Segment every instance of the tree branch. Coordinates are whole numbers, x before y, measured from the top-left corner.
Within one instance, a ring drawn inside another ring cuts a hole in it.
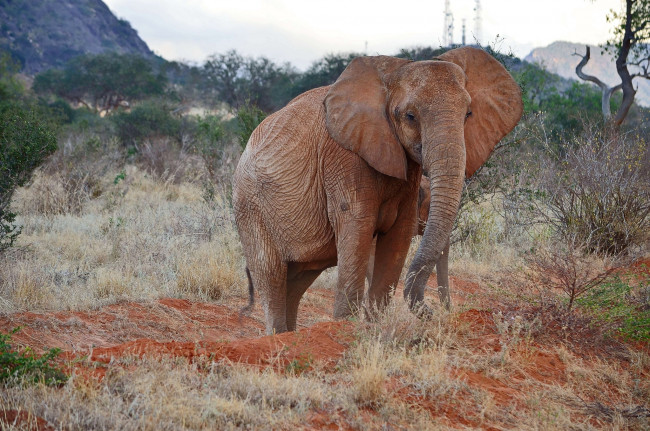
[[[594,76],[585,74],[582,69],[589,62],[590,58],[590,47],[586,45],[586,54],[584,57],[576,52],[572,55],[581,57],[582,59],[576,67],[576,74],[583,80],[592,82],[599,86],[604,92],[608,87],[605,83],[598,78]]]
[[[650,62],[650,58],[643,58],[638,61],[634,62],[635,61],[629,61],[625,64],[628,66],[634,66],[638,67],[643,68],[643,63],[646,62]]]
[[[611,117],[610,99],[613,93],[622,87],[619,85],[615,87],[610,87],[598,78],[594,76],[585,74],[582,69],[587,64],[590,59],[590,47],[586,45],[586,52],[585,56],[582,56],[575,51],[573,55],[581,57],[582,59],[576,67],[576,74],[583,80],[595,83],[600,87],[602,95],[601,100],[601,108],[603,117],[607,122]]]

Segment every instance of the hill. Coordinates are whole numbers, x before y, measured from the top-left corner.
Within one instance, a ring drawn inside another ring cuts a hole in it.
[[[0,50],[9,51],[14,58],[20,62],[24,73],[32,75],[44,70],[62,65],[72,58],[82,54],[95,54],[107,51],[115,51],[119,53],[133,53],[152,58],[154,54],[127,21],[117,18],[101,0],[2,0],[0,6]]]
[[[578,80],[575,70],[576,65],[580,62],[580,57],[572,55],[576,52],[583,56],[585,52],[585,44],[557,41],[547,46],[533,49],[524,60],[542,65],[545,69],[564,78]],[[584,69],[585,73],[595,76],[610,85],[618,84],[620,80],[617,74],[614,60],[609,53],[601,53],[601,47],[591,45],[591,59]],[[637,78],[634,83],[638,90],[636,98],[637,103],[644,106],[650,106],[650,82]]]

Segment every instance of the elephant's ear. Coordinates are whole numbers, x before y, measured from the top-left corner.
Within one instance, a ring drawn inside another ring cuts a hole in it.
[[[455,63],[463,69],[467,77],[466,89],[471,97],[470,109],[472,114],[467,120],[465,127],[466,159],[466,176],[470,177],[479,167],[485,163],[498,142],[513,129],[520,119],[523,112],[523,105],[520,88],[502,64],[483,50],[471,47],[464,47],[451,50],[441,55],[438,59]]]
[[[407,164],[406,155],[389,122],[386,111],[387,95],[385,80],[389,74],[410,61],[386,56],[375,56],[373,57],[358,57],[351,62],[330,89],[324,101],[326,113],[326,127],[331,137],[343,147],[358,154],[372,167],[383,174],[406,180]]]

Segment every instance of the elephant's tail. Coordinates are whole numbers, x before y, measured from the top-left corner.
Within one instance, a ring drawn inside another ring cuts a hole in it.
[[[246,273],[248,281],[249,303],[244,307],[240,309],[239,315],[240,319],[243,314],[251,311],[253,307],[255,302],[254,297],[254,288],[251,276],[248,267],[246,267]]]

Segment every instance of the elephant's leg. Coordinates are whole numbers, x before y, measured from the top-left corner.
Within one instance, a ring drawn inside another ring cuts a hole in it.
[[[451,307],[451,303],[449,287],[448,267],[449,251],[450,243],[449,245],[449,239],[436,265],[437,287],[441,304],[449,311]]]
[[[287,264],[281,261],[281,259],[271,252],[267,252],[263,262],[249,262],[249,268],[254,288],[259,292],[265,315],[266,327],[266,333],[270,335],[274,333],[287,332],[286,309],[287,296],[286,289]]]
[[[300,300],[307,289],[315,280],[319,276],[322,271],[320,270],[308,270],[300,273],[293,277],[287,279],[286,319],[287,327],[287,331],[295,331],[296,327],[297,315]]]
[[[337,240],[338,278],[334,307],[334,318],[339,319],[345,318],[357,312],[360,307],[363,298],[365,285],[365,277],[368,264],[373,236],[374,223],[350,223],[339,232]]]
[[[368,293],[370,309],[376,309],[381,310],[387,305],[390,299],[391,289],[397,285],[409,248],[414,229],[414,216],[401,216],[396,221],[393,227],[387,233],[378,235],[375,253],[375,263],[371,286]]]

